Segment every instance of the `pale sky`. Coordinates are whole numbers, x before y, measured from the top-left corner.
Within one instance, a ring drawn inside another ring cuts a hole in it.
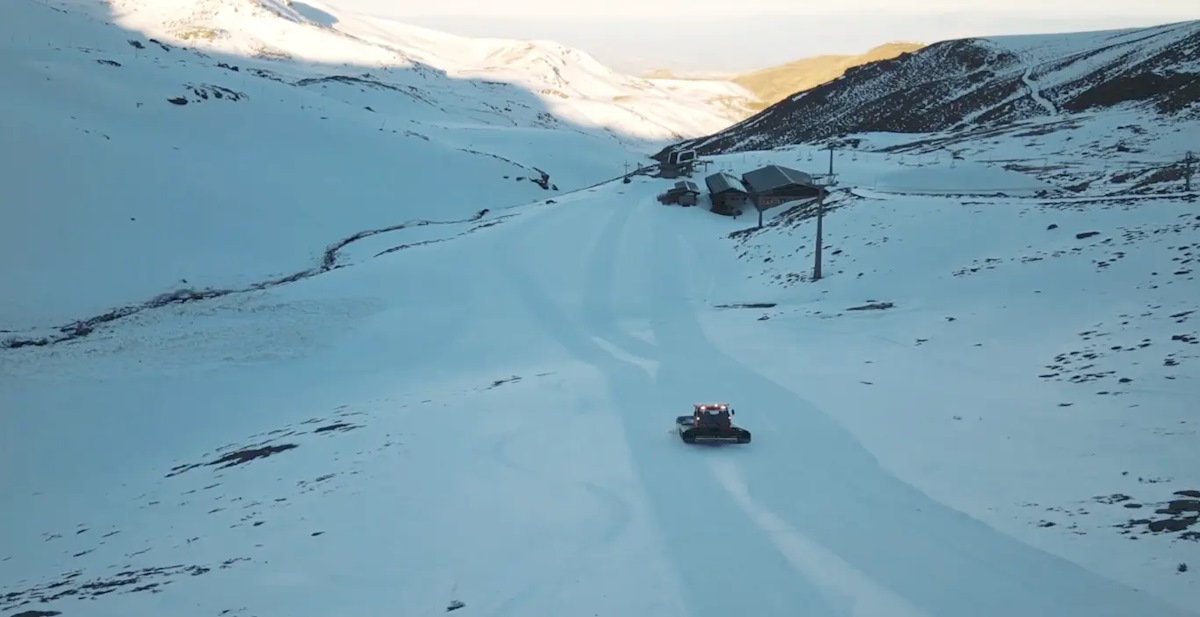
[[[670,0],[436,0],[324,0],[327,4],[356,12],[391,18],[462,35],[549,39],[585,50],[615,68],[636,73],[658,67],[687,72],[744,71],[821,53],[858,53],[883,42],[899,40],[927,42],[969,36],[1066,31],[1142,26],[1200,18],[1200,0],[1003,0]]]

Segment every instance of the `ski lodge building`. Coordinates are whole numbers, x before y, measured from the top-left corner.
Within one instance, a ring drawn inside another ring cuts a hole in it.
[[[735,215],[740,213],[746,205],[752,205],[759,211],[767,210],[785,203],[817,197],[821,189],[807,173],[777,165],[769,165],[743,174],[740,178],[726,172],[719,172],[705,177],[705,183],[710,194],[712,212],[724,215]]]
[[[766,210],[788,202],[817,197],[822,189],[814,183],[812,177],[807,173],[777,165],[769,165],[743,174],[742,180],[756,207],[760,210]]]

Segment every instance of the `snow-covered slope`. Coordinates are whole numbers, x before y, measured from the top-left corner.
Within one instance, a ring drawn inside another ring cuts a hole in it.
[[[1152,131],[1167,132],[1200,121],[1200,20],[1153,27],[1111,31],[964,39],[939,42],[902,57],[855,67],[840,78],[796,94],[742,122],[703,138],[685,141],[675,147],[694,147],[705,153],[759,150],[791,144],[810,143],[842,135],[871,132],[923,133],[1001,127],[1014,122],[1040,118],[1068,119],[1079,113],[1136,114],[1154,118]]]
[[[1200,398],[1200,294],[1200,213],[1195,209],[1199,192],[1140,196],[1035,198],[1040,180],[973,159],[916,162],[896,154],[837,153],[834,164],[845,184],[833,193],[823,223],[823,280],[812,284],[814,207],[803,203],[769,217],[767,227],[730,233],[746,277],[740,284],[724,279],[710,304],[773,303],[765,308],[709,312],[702,320],[712,343],[837,419],[889,469],[941,503],[948,503],[1003,533],[1107,576],[1170,599],[1191,614],[1200,613],[1200,588],[1194,579],[1200,539],[1200,482],[1194,446],[1199,435],[1194,401]],[[769,163],[821,169],[828,152],[803,146],[789,151],[715,156],[715,165],[741,171]],[[977,555],[982,566],[999,562],[976,552],[976,545],[946,533],[945,541]],[[1069,602],[1065,615],[1105,611],[1081,599]],[[875,510],[884,520],[908,510],[881,506]],[[988,613],[977,606],[933,614]],[[1014,612],[1057,614],[1045,605]]]
[[[17,0],[0,3],[0,22],[11,35],[0,38],[2,183],[5,224],[0,226],[0,279],[0,331],[47,327],[180,289],[237,288],[265,277],[287,277],[322,264],[324,246],[363,229],[383,227],[412,219],[458,220],[480,211],[540,199],[622,174],[658,136],[704,132],[729,121],[690,92],[621,77],[576,52],[548,44],[476,41],[340,15],[335,27],[358,27],[351,35],[319,24],[312,5],[255,4],[246,0],[91,3]],[[566,99],[529,90],[557,74]],[[524,51],[518,58],[495,56],[516,48]]]
[[[827,279],[804,285],[813,223],[802,208],[776,214],[762,231],[739,230],[748,222],[655,203],[666,181],[639,176],[457,224],[415,226],[366,236],[342,249],[344,267],[274,287],[141,311],[65,342],[0,351],[4,526],[0,526],[0,611],[137,617],[168,614],[227,615],[432,614],[548,616],[569,614],[721,617],[737,614],[893,617],[1055,615],[1186,617],[1197,613],[1195,512],[1200,509],[1194,402],[1199,396],[1194,268],[1200,252],[1200,221],[1192,205],[1165,199],[1091,204],[1024,197],[954,198],[904,195],[902,183],[943,184],[955,171],[839,160],[856,187],[833,197],[825,223]],[[755,442],[726,449],[685,446],[672,431],[673,416],[704,400],[730,401]],[[965,186],[987,180],[969,161],[956,164]],[[717,162],[734,168],[764,162],[737,155]]]
[[[824,220],[826,279],[805,284],[814,225],[807,205],[771,212],[764,230],[696,208],[661,207],[653,197],[671,182],[642,176],[621,183],[626,146],[595,133],[488,122],[466,93],[485,88],[429,70],[420,94],[363,66],[332,70],[330,65],[191,51],[110,27],[90,3],[63,7],[16,0],[0,2],[0,24],[16,24],[0,55],[2,248],[0,354],[0,616],[49,617],[424,615],[539,617],[574,615],[901,617],[1051,615],[1196,617],[1200,594],[1195,578],[1200,481],[1195,455],[1198,343],[1194,271],[1200,251],[1196,194],[1050,199],[1045,181],[978,158],[834,152],[842,183]],[[731,401],[755,442],[727,449],[684,446],[671,424],[696,401]],[[823,167],[824,150],[721,156],[716,166],[741,172],[761,162]]]

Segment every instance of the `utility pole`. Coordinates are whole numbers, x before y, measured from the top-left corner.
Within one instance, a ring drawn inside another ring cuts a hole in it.
[[[822,256],[823,234],[823,203],[826,190],[824,185],[818,187],[817,213],[816,234],[813,273],[812,278],[813,282],[819,281],[822,277],[821,262]]]
[[[833,176],[834,156],[834,145],[832,142],[828,145],[829,155],[829,160],[828,173],[831,178]]]
[[[1185,192],[1191,192],[1192,188],[1192,178],[1194,171],[1194,165],[1196,161],[1196,158],[1192,151],[1188,151],[1184,159],[1185,167]]]

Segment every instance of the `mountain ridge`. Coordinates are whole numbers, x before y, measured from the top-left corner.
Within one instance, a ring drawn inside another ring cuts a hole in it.
[[[705,137],[680,142],[654,155],[659,160],[672,149],[695,148],[703,154],[773,148],[802,143],[813,143],[850,134],[877,133],[921,134],[999,126],[1037,118],[1067,118],[1085,112],[1148,108],[1155,117],[1186,119],[1200,113],[1200,19],[1142,28],[1054,34],[963,38],[938,42],[907,55],[851,68],[838,78],[793,95],[732,126]]]
[[[166,40],[203,49],[271,60],[290,60],[309,65],[365,64],[392,71],[391,80],[405,81],[416,76],[477,79],[509,84],[534,92],[548,101],[551,113],[565,120],[654,139],[676,139],[707,133],[747,116],[752,95],[736,84],[721,81],[649,80],[617,72],[586,52],[550,40],[527,40],[460,36],[379,17],[355,14],[315,0],[174,0],[163,4],[137,0],[108,0],[109,6],[121,24]],[[662,108],[668,100],[698,112],[681,115]],[[646,99],[647,104],[630,107],[632,98]],[[416,80],[408,85],[423,87]]]
[[[907,53],[911,53],[925,47],[926,43],[899,41],[890,41],[875,46],[864,52],[853,54],[825,54],[797,59],[789,62],[735,75],[731,80],[756,94],[761,101],[755,108],[761,110],[797,92],[806,90],[841,76],[849,69],[880,60],[888,60]]]

